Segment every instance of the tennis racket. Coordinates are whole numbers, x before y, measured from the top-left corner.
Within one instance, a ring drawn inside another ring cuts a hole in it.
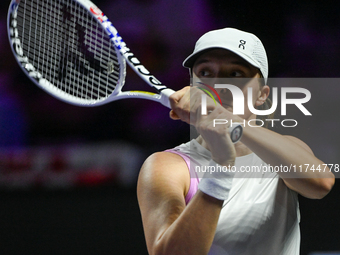
[[[71,104],[81,106],[99,106],[116,100],[128,98],[141,98],[156,101],[170,108],[169,96],[175,92],[168,88],[148,71],[134,55],[130,50],[110,21],[97,6],[88,0],[12,0],[8,11],[8,34],[12,50],[18,63],[26,75],[38,86],[56,98]],[[125,80],[126,70],[126,62],[148,85],[155,89],[155,93],[144,91],[122,91]],[[238,137],[232,141],[236,143],[239,139],[239,135],[232,135],[235,129],[240,133],[240,126],[231,128],[231,137]]]

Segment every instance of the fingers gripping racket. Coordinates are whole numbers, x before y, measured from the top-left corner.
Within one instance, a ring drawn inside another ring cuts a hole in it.
[[[81,106],[97,106],[121,99],[130,98],[138,98],[147,99],[159,102],[170,109],[169,96],[175,92],[168,88],[152,75],[140,62],[129,49],[113,25],[98,7],[88,0],[12,0],[8,11],[8,34],[13,53],[25,74],[38,86],[53,96],[70,104]],[[126,69],[126,62],[148,85],[155,89],[156,93],[144,91],[121,91],[125,81]],[[234,127],[231,131],[231,137],[238,137],[232,141],[239,141],[239,135],[233,135],[234,130],[239,134],[240,127]]]

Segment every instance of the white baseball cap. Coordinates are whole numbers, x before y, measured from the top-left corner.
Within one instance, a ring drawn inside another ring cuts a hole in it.
[[[216,48],[220,48],[228,50],[236,54],[242,58],[255,67],[259,68],[267,84],[268,72],[268,62],[266,52],[264,47],[262,43],[258,37],[253,34],[236,29],[232,28],[225,28],[211,31],[206,33],[202,36],[199,39],[196,43],[193,53],[186,58],[183,63],[183,67],[191,68],[198,57],[201,54],[208,49]]]

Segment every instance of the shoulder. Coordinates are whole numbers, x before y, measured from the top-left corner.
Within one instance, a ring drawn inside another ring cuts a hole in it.
[[[188,168],[183,158],[180,156],[174,153],[164,151],[162,152],[157,152],[149,156],[145,161],[141,168],[139,175],[137,189],[137,193],[145,192],[147,189],[153,193],[162,194],[166,195],[166,193],[171,192],[181,192],[185,195],[189,189],[190,183],[190,176]]]
[[[142,167],[142,168],[150,166],[155,167],[160,167],[169,166],[171,167],[175,165],[176,166],[178,166],[178,164],[183,164],[183,162],[185,166],[185,162],[182,157],[174,153],[166,151],[160,151],[162,152],[157,152],[150,155],[145,161]]]

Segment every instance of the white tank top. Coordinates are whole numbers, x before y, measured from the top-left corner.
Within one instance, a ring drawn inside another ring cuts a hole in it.
[[[233,181],[228,200],[225,201],[221,211],[213,243],[209,255],[298,255],[300,250],[300,232],[299,223],[300,217],[297,193],[289,189],[276,172],[265,172],[253,173],[249,172],[236,173]],[[191,174],[195,171],[194,167],[198,165],[207,165],[211,158],[211,153],[199,144],[195,139],[187,143],[173,149],[190,157]],[[248,155],[236,158],[235,166],[238,170],[243,166],[256,166],[264,168],[267,164],[255,154],[253,153]]]

